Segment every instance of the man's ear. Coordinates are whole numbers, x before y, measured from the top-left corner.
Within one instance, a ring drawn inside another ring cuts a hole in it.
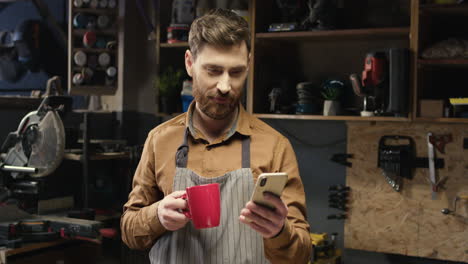
[[[193,56],[190,50],[186,50],[185,55],[185,65],[187,73],[190,77],[194,77],[192,76],[193,66]]]
[[[248,55],[247,68],[247,72],[248,72],[250,68],[251,59],[251,55],[250,51]]]

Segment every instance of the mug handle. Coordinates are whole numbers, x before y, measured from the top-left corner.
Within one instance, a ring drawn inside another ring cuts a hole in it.
[[[181,210],[181,211],[187,218],[192,219],[192,217],[189,210],[188,203],[187,205],[187,209]],[[187,194],[185,194],[187,193],[183,194],[180,198],[185,199],[183,200],[187,200]]]

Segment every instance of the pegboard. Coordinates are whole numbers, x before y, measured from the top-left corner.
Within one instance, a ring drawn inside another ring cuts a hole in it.
[[[468,150],[463,149],[463,140],[468,137],[468,124],[401,123],[397,122],[387,123],[348,122],[347,150],[349,154],[353,154],[352,167],[347,169],[347,185],[351,187],[348,216],[345,222],[345,247],[355,249],[447,260],[468,262],[468,202],[459,200],[456,215],[445,215],[440,212],[444,208],[453,209],[453,200],[457,195],[468,194]],[[413,170],[413,179],[404,179],[402,189],[398,192],[394,191],[382,174],[382,170],[377,167],[378,159],[378,147],[379,139],[384,135],[399,135],[410,136],[414,140],[417,157],[428,157],[427,135],[428,131],[436,135],[451,134],[454,141],[445,145],[445,155],[436,150],[436,158],[444,158],[444,168],[436,169],[438,179],[447,178],[443,189],[438,192],[436,200],[432,199],[431,185],[429,179],[429,170],[425,168],[417,168]]]

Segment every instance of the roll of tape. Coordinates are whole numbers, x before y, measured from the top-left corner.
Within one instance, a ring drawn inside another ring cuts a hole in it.
[[[82,51],[77,51],[74,55],[74,61],[76,65],[81,66],[85,66],[87,61],[87,57],[85,53]]]
[[[98,58],[99,65],[103,66],[104,67],[108,66],[110,63],[110,59],[111,61],[110,55],[108,53],[104,52],[105,53],[101,53]]]

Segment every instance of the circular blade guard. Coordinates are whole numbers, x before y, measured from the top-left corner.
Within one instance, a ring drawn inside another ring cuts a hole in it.
[[[28,163],[28,167],[33,167],[38,169],[38,173],[29,175],[33,177],[42,177],[51,174],[60,164],[63,158],[65,145],[65,136],[63,124],[59,116],[56,111],[48,111],[44,118],[40,122],[38,126],[38,131],[37,140],[32,145],[32,151]]]

